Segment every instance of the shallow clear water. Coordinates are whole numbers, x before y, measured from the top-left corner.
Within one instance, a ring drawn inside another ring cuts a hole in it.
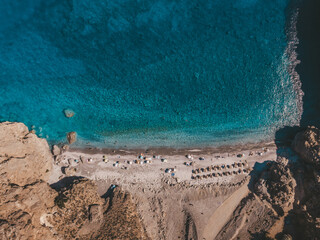
[[[79,145],[92,144],[109,147],[169,146],[174,147],[197,146],[210,146],[271,140],[276,130],[284,126],[298,125],[301,114],[299,96],[288,69],[292,62],[288,49],[287,26],[287,0],[207,0],[193,1],[153,0],[123,0],[119,1],[101,0],[77,0],[72,1],[46,0],[26,0],[22,1],[0,0],[0,121],[21,121],[29,126],[35,125],[38,134],[53,142],[64,141],[66,132],[76,131],[80,137]],[[77,115],[67,120],[62,111],[66,108],[72,108]]]

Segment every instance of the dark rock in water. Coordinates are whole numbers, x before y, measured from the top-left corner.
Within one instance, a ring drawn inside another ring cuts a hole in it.
[[[311,126],[313,127],[308,127],[305,131],[299,132],[295,137],[293,142],[292,143],[292,148],[300,155],[302,159],[309,163],[313,164],[318,167],[320,167],[320,131],[318,128]]]
[[[77,135],[76,132],[70,132],[68,133],[67,134],[67,139],[69,143],[70,144],[74,143],[77,139]]]
[[[75,112],[73,110],[69,109],[64,109],[63,112],[65,116],[65,117],[70,118],[72,118],[75,114]]]

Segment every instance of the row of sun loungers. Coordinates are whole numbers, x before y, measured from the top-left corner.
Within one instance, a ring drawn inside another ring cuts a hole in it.
[[[238,163],[234,163],[230,165],[221,165],[209,166],[205,168],[200,168],[192,170],[192,173],[199,173],[204,172],[217,171],[227,169],[239,168],[248,167],[248,163],[246,162],[240,162]]]
[[[253,170],[250,168],[246,169],[239,169],[236,171],[229,171],[214,173],[210,173],[206,175],[192,175],[191,179],[203,179],[219,177],[226,176],[236,175],[249,173]]]

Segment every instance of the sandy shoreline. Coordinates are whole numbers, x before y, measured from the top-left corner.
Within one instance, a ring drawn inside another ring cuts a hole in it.
[[[233,145],[228,145],[216,147],[201,147],[179,148],[160,147],[140,148],[136,148],[132,149],[128,148],[109,148],[87,147],[70,147],[69,152],[75,152],[87,154],[102,154],[119,155],[117,154],[124,155],[132,155],[132,154],[136,155],[142,153],[160,155],[184,155],[189,153],[206,154],[210,154],[229,153],[245,151],[249,150],[254,151],[260,151],[258,150],[266,147],[271,148],[276,146],[276,142],[270,141],[272,142],[266,142],[252,143]]]
[[[160,186],[164,179],[195,185],[211,183],[225,183],[227,184],[239,181],[249,174],[249,169],[253,168],[257,162],[274,161],[277,157],[276,150],[278,149],[274,143],[265,143],[257,145],[234,146],[219,148],[206,148],[174,149],[164,148],[124,150],[122,149],[82,149],[72,148],[56,157],[55,164],[56,170],[53,174],[50,182],[55,182],[67,175],[80,176],[108,184],[116,183],[125,187],[137,183],[147,186],[151,183]]]

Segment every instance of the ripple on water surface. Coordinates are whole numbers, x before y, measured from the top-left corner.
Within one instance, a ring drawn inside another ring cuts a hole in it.
[[[45,0],[16,2],[4,0],[0,11],[0,121],[21,121],[30,126],[35,124],[37,132],[53,142],[65,139],[66,132],[76,131],[80,138],[79,144],[90,142],[110,147],[169,146],[173,147],[219,145],[259,141],[272,139],[276,130],[282,126],[298,124],[301,113],[298,93],[290,71],[294,41],[290,40],[292,28],[288,29],[287,0],[188,1],[146,0],[139,1],[129,0],[119,1],[85,0],[73,1]],[[71,109],[77,114],[72,118],[66,118],[62,112],[66,108]]]

